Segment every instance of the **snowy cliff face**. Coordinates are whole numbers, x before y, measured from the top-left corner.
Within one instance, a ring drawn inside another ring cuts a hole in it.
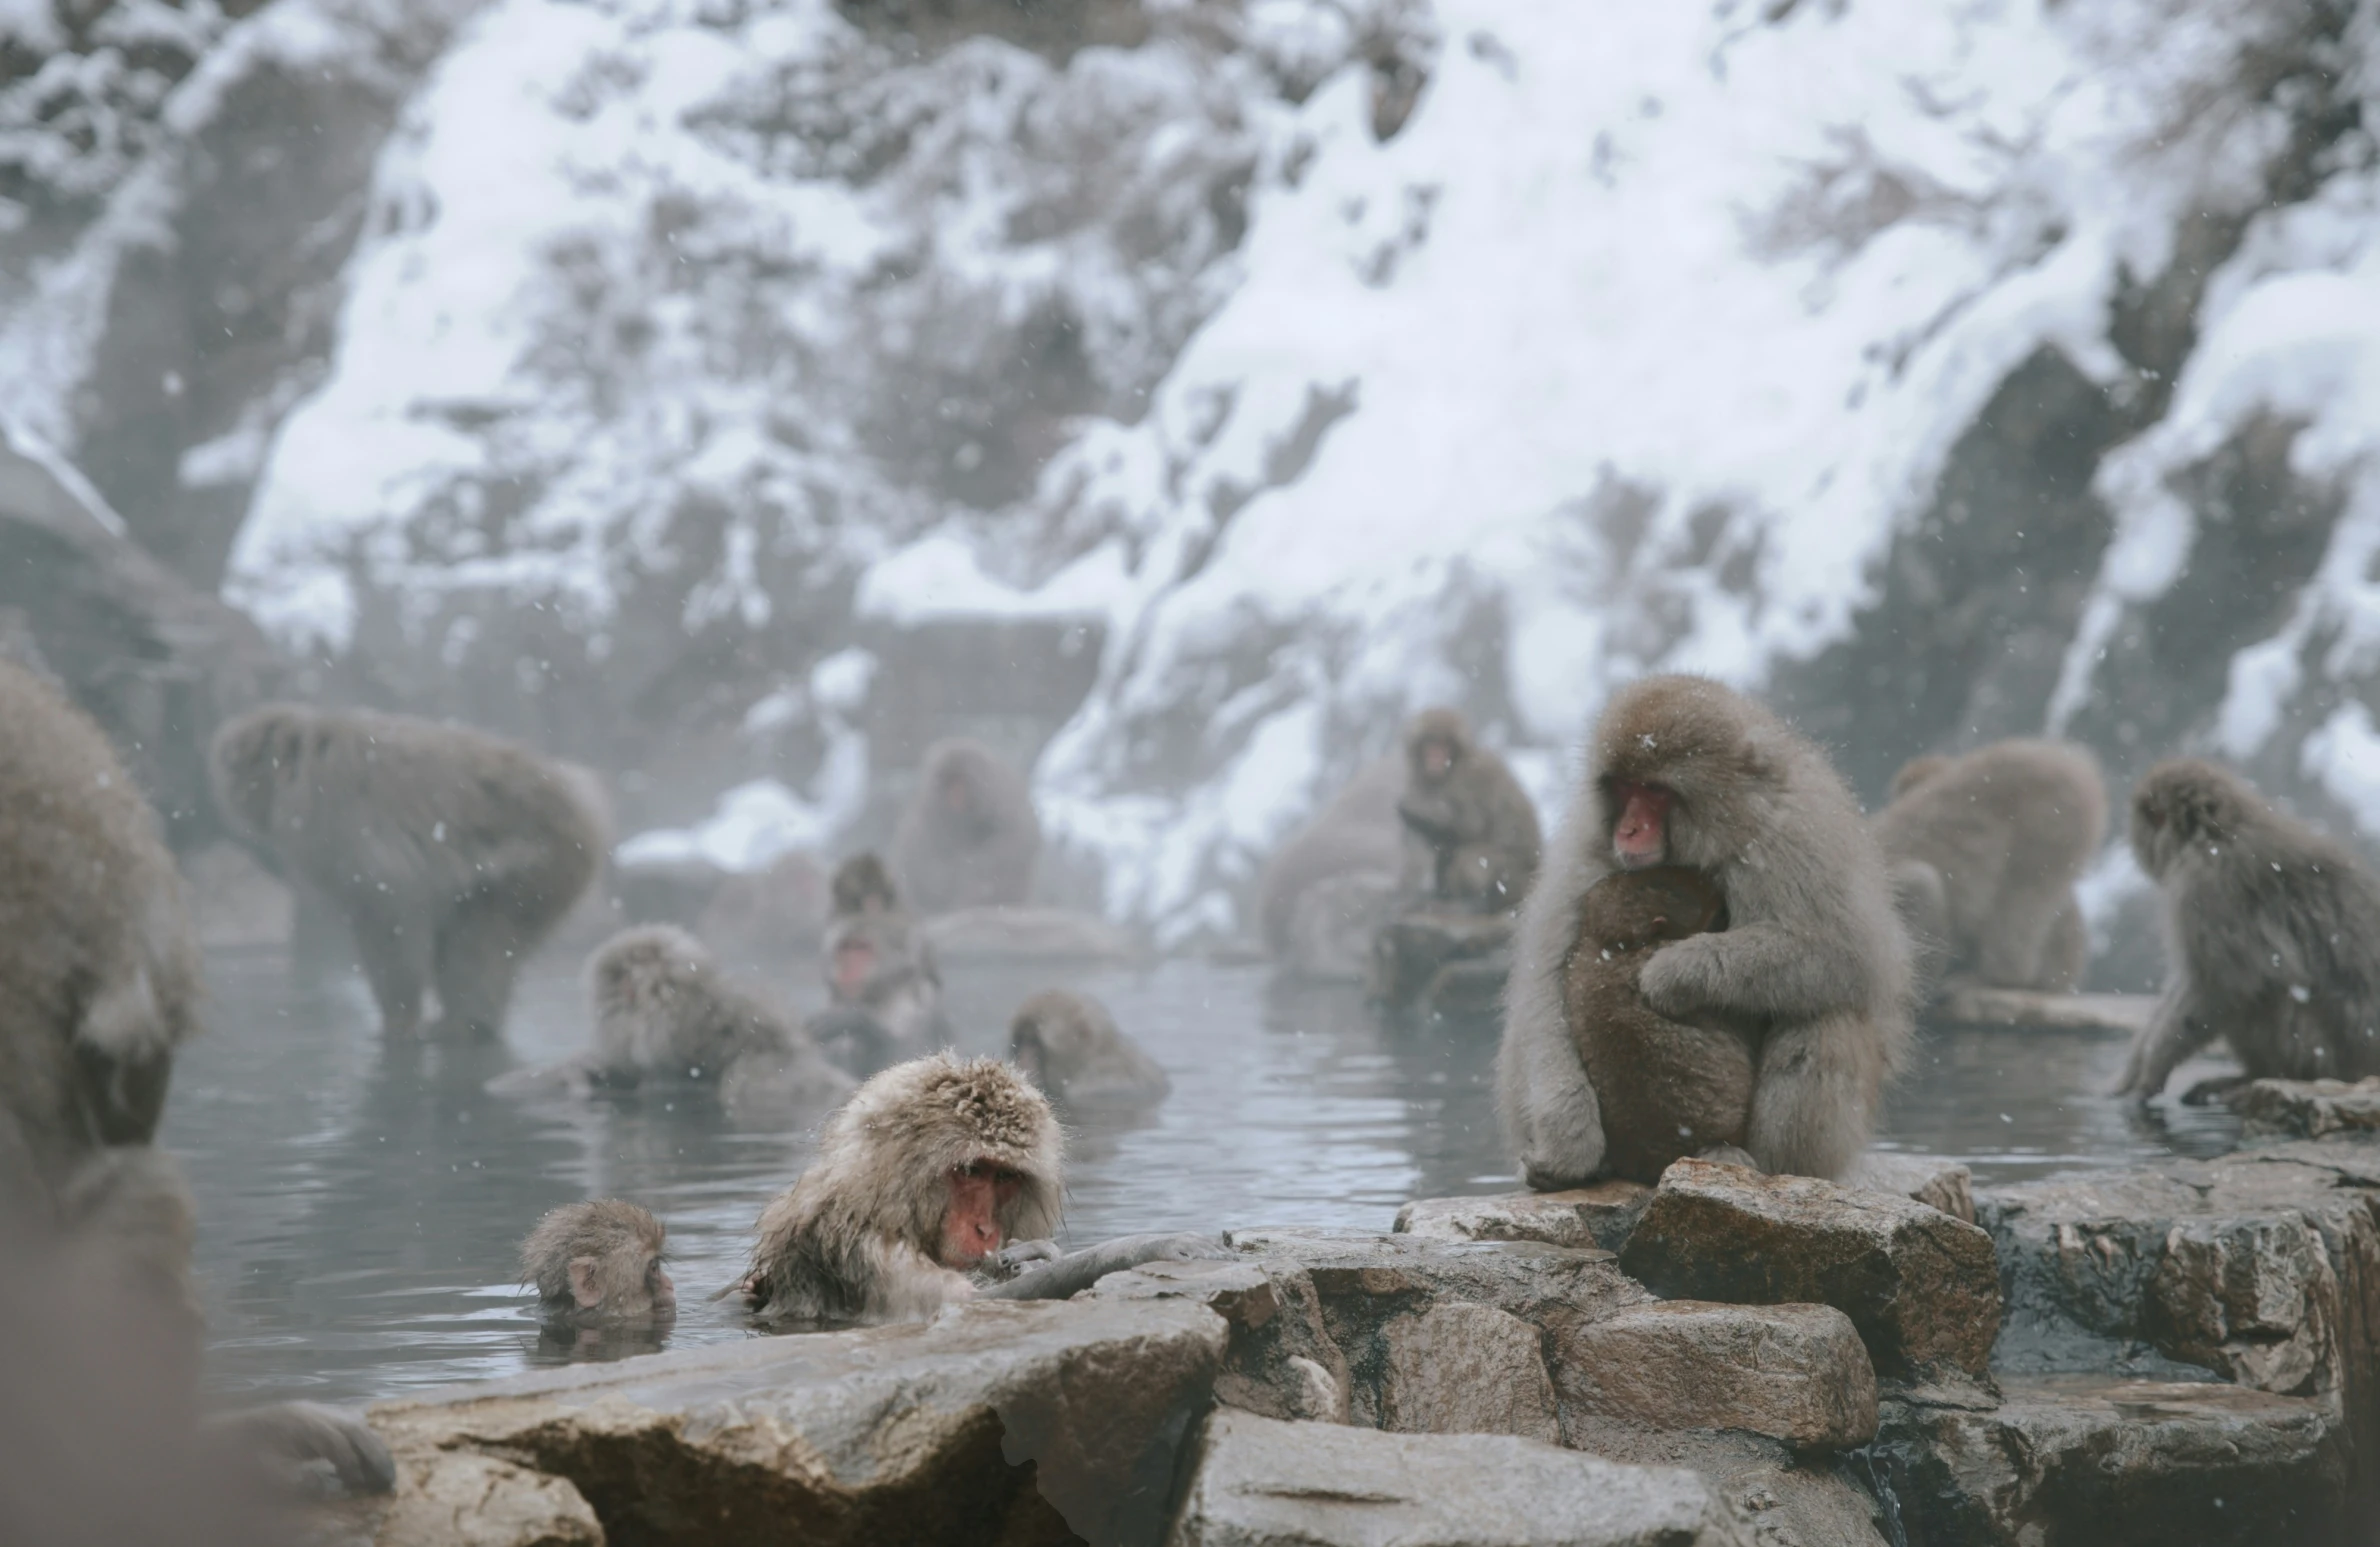
[[[2313,815],[2380,835],[2371,560],[2380,542],[2380,191],[2366,116],[2380,54],[2368,8],[2299,3],[1631,4],[1623,0],[1097,0],[1076,7],[1112,45],[1070,49],[1005,5],[493,0],[443,49],[380,157],[319,388],[275,418],[228,589],[353,692],[517,729],[599,762],[773,730],[796,755],[713,769],[717,788],[781,772],[815,802],[906,674],[901,641],[974,618],[1098,643],[1087,695],[1055,704],[1035,780],[1052,831],[1099,865],[1110,906],[1178,938],[1234,929],[1261,855],[1424,703],[1458,702],[1550,805],[1584,725],[1613,685],[1647,669],[1705,670],[1771,695],[1832,744],[1871,799],[1908,755],[2046,728],[2089,740],[2119,783],[2175,747],[2230,755]],[[815,670],[859,642],[872,653],[860,700],[814,693]],[[2113,860],[2093,890],[2108,914],[2131,885]]]

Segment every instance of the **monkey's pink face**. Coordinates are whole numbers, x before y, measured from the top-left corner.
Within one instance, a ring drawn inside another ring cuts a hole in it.
[[[846,939],[837,944],[833,966],[833,981],[836,993],[843,998],[857,997],[875,972],[876,952],[872,943],[862,939]]]
[[[949,1173],[949,1191],[937,1259],[944,1267],[962,1271],[971,1269],[1002,1248],[1006,1239],[1000,1217],[1021,1191],[1023,1179],[1016,1173],[986,1161],[978,1161]]]
[[[1622,869],[1635,870],[1662,864],[1667,860],[1670,848],[1668,826],[1676,795],[1665,787],[1655,784],[1615,783],[1611,797],[1618,810],[1611,837],[1613,858]]]
[[[1417,750],[1416,759],[1418,770],[1426,780],[1434,783],[1444,778],[1456,761],[1454,747],[1444,738],[1433,737],[1422,741]]]

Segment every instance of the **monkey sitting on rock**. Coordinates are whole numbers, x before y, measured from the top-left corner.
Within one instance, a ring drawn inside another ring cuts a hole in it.
[[[1498,1072],[1499,1108],[1532,1188],[1572,1187],[1606,1172],[1610,1124],[1637,1118],[1610,1110],[1627,1092],[1596,1084],[1579,1052],[1601,1029],[1574,1023],[1563,970],[1582,934],[1582,911],[1593,888],[1611,874],[1680,865],[1699,873],[1723,900],[1728,927],[1661,943],[1635,972],[1643,1006],[1664,1019],[1697,1027],[1757,1025],[1760,1034],[1743,1148],[1767,1172],[1837,1178],[1865,1146],[1886,1079],[1899,1064],[1912,1033],[1912,954],[1879,847],[1850,791],[1822,751],[1763,707],[1713,680],[1656,675],[1616,693],[1596,726],[1584,779],[1523,907],[1515,938]]]
[[[2195,1085],[2183,1099],[2197,1104],[2257,1078],[2355,1080],[2380,1073],[2380,884],[2352,852],[2273,809],[2245,779],[2209,761],[2182,759],[2158,764],[2139,781],[2132,799],[2130,841],[2141,868],[2161,888],[2171,977],[2153,1017],[2136,1039],[2115,1093],[2145,1101],[2161,1092],[2176,1065],[2220,1036],[2240,1059],[2244,1073]]]
[[[853,1081],[827,1061],[806,1032],[778,1010],[728,979],[703,943],[674,925],[641,925],[621,931],[592,954],[586,976],[595,1022],[594,1046],[587,1054],[550,1069],[520,1071],[490,1082],[497,1094],[532,1094],[547,1090],[633,1089],[648,1080],[689,1081],[712,1085],[729,1107],[770,1101],[822,1107],[850,1092]]]
[[[1034,995],[1018,1008],[1010,1027],[1010,1060],[1052,1099],[1072,1109],[1143,1106],[1162,1100],[1172,1089],[1165,1070],[1119,1028],[1104,1005],[1089,996],[1065,990],[1051,990]]]
[[[234,834],[263,852],[279,872],[332,901],[344,912],[388,1033],[402,1035],[418,1029],[425,990],[435,985],[445,1030],[490,1037],[499,1031],[519,967],[569,913],[609,850],[608,834],[580,776],[513,743],[466,729],[403,716],[279,703],[263,706],[226,723],[213,739],[209,767],[217,803]]]
[[[1535,807],[1501,757],[1476,743],[1461,713],[1441,706],[1416,715],[1406,730],[1406,783],[1396,809],[1407,834],[1403,889],[1409,903],[1455,907],[1483,913],[1507,913],[1519,905],[1536,870],[1541,852],[1541,832]]]
[[[1641,969],[1660,945],[1726,927],[1725,899],[1705,875],[1686,866],[1663,866],[1609,874],[1588,889],[1579,906],[1579,935],[1562,969],[1563,1004],[1580,1059],[1601,1107],[1606,1147],[1601,1174],[1653,1184],[1675,1159],[1689,1156],[1751,1165],[1742,1149],[1750,1119],[1759,1025],[1748,1017],[1715,1017],[1708,1027],[1669,1019],[1645,1005],[1638,988]]]
[[[1062,1255],[1049,1239],[1060,1219],[1064,1141],[1047,1099],[1008,1064],[945,1052],[894,1066],[867,1080],[826,1124],[812,1166],[761,1214],[750,1271],[724,1294],[738,1294],[763,1321],[811,1327],[916,1320],[968,1298],[1065,1299],[1107,1274],[1159,1259],[1231,1255],[1209,1236],[1141,1235]]]
[[[860,1078],[948,1042],[949,1028],[943,1012],[943,988],[932,944],[903,907],[886,866],[873,852],[862,852],[838,866],[830,885],[833,913],[822,940],[821,959],[831,1004],[810,1021],[810,1035],[837,1066]]]
[[[582,1325],[632,1323],[665,1328],[676,1316],[676,1287],[663,1266],[664,1227],[648,1210],[615,1198],[564,1205],[549,1212],[523,1241],[519,1256],[521,1282],[537,1290],[543,1319]]]

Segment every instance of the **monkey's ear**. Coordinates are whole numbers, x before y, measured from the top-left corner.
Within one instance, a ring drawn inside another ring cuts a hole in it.
[[[571,1258],[568,1267],[569,1285],[574,1302],[582,1309],[592,1309],[601,1303],[602,1295],[596,1281],[596,1270],[599,1265],[598,1259],[589,1255]]]

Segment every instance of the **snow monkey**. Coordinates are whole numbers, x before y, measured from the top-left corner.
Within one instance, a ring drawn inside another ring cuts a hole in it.
[[[1602,1094],[1589,1080],[1565,1012],[1563,967],[1581,933],[1581,904],[1607,874],[1675,864],[1699,871],[1722,895],[1728,927],[1661,945],[1638,970],[1643,1004],[1673,1022],[1755,1024],[1761,1035],[1744,1147],[1766,1171],[1836,1177],[1866,1143],[1884,1081],[1898,1064],[1911,1034],[1912,956],[1879,849],[1850,792],[1823,752],[1763,707],[1710,679],[1656,675],[1621,689],[1596,725],[1582,783],[1518,921],[1498,1075],[1500,1110],[1531,1187],[1561,1188],[1604,1173],[1609,1157]]]
[[[690,933],[670,925],[645,925],[621,931],[592,953],[586,973],[595,1019],[595,1044],[587,1069],[592,1083],[632,1087],[648,1076],[715,1081],[725,1101],[763,1095],[824,1102],[849,1093],[852,1080],[827,1062],[805,1032],[777,1009],[726,978],[709,950]]]
[[[2219,1035],[2229,1043],[2245,1074],[2196,1086],[2184,1099],[2195,1103],[2255,1077],[2356,1079],[2380,1073],[2380,884],[2351,852],[2274,810],[2245,779],[2208,761],[2175,759],[2155,766],[2139,781],[2132,798],[2130,842],[2141,867],[2162,889],[2170,980],[2150,1024],[2138,1035],[2116,1092],[2145,1100],[2161,1092],[2176,1065]]]
[[[1535,807],[1501,758],[1476,744],[1462,715],[1450,708],[1433,708],[1416,715],[1406,728],[1406,784],[1397,808],[1406,832],[1403,890],[1408,901],[1450,903],[1484,913],[1505,913],[1518,906],[1540,861],[1541,833]]]
[[[1073,1108],[1145,1105],[1162,1099],[1172,1088],[1168,1075],[1140,1046],[1122,1032],[1105,1006],[1092,997],[1065,990],[1049,990],[1030,997],[1015,1012],[1010,1029],[1010,1060],[1057,1102]]]
[[[1906,917],[1921,949],[1942,953],[1946,978],[2000,987],[2068,991],[2079,982],[2089,954],[2088,934],[2073,887],[2105,836],[2106,801],[2098,764],[2087,750],[2064,742],[2012,738],[1957,757],[1929,756],[1908,763],[1894,780],[1892,801],[1873,821]]]
[[[435,984],[446,1029],[491,1036],[501,1025],[518,967],[572,907],[608,850],[603,823],[570,772],[520,746],[466,729],[400,716],[273,703],[227,722],[212,742],[211,769],[217,802],[234,832],[265,851],[280,869],[335,901],[345,912],[388,1033],[417,1030],[425,987]]]
[[[395,1475],[386,1449],[357,1415],[313,1404],[281,1404],[198,1423],[196,1386],[203,1333],[190,1276],[192,1206],[176,1166],[153,1146],[177,1048],[197,1029],[198,957],[176,870],[150,810],[96,724],[44,682],[11,663],[0,665],[0,917],[0,1218],[17,1268],[53,1270],[103,1303],[151,1369],[131,1371],[175,1408],[174,1431],[242,1466],[327,1462],[351,1490],[386,1490]]]
[[[1029,896],[1042,836],[1024,777],[980,742],[956,738],[939,741],[927,750],[920,787],[899,820],[892,846],[892,864],[913,906],[928,915],[979,906],[1024,904]]]
[[[614,1198],[567,1204],[548,1212],[520,1245],[520,1282],[536,1289],[543,1318],[586,1325],[605,1323],[669,1323],[676,1315],[676,1287],[663,1266],[664,1226],[643,1207]]]
[[[1229,1255],[1207,1237],[1171,1235],[1131,1237],[1061,1257],[1048,1239],[1060,1220],[1063,1138],[1046,1099],[1006,1063],[945,1053],[899,1064],[869,1079],[826,1124],[814,1163],[761,1214],[750,1272],[732,1288],[764,1320],[815,1325],[924,1319],[946,1304],[973,1298],[1065,1298],[1111,1272],[1163,1257]]]
[[[1265,945],[1276,960],[1304,973],[1361,977],[1379,919],[1365,917],[1339,918],[1346,913],[1361,915],[1378,910],[1346,906],[1345,900],[1377,901],[1393,894],[1403,857],[1404,829],[1396,806],[1405,781],[1405,759],[1391,754],[1364,766],[1304,827],[1279,848],[1265,866],[1258,884],[1258,917]],[[1343,934],[1350,943],[1334,950],[1328,942]]]
[[[1598,1097],[1606,1139],[1602,1173],[1653,1184],[1671,1162],[1686,1155],[1748,1162],[1741,1149],[1750,1117],[1758,1039],[1757,1017],[1712,1016],[1707,1026],[1670,1020],[1643,1003],[1637,983],[1643,965],[1662,944],[1727,926],[1721,893],[1702,872],[1682,865],[1609,873],[1588,889],[1579,906],[1579,932],[1562,970],[1562,1003],[1586,1078]]]
[[[874,853],[862,853],[839,865],[830,885],[835,908],[822,939],[821,959],[831,1006],[811,1021],[811,1033],[839,1066],[861,1077],[945,1043],[950,1033],[942,1008],[942,984],[931,943],[904,909],[884,864]]]

